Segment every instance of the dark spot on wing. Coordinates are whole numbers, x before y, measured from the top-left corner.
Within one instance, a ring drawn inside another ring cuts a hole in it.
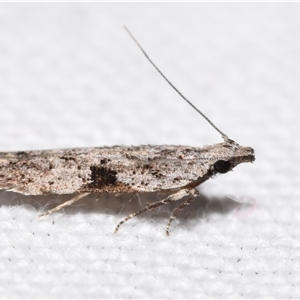
[[[17,154],[15,155],[19,156],[23,156],[27,157],[28,155],[28,153],[24,151],[20,151],[15,153]]]
[[[91,181],[92,181],[89,185],[89,187],[94,188],[101,188],[105,186],[112,185],[116,185],[117,179],[117,172],[108,168],[96,166],[92,166],[90,167],[91,173]]]
[[[76,162],[76,158],[72,156],[62,156],[59,158],[65,161],[72,161]]]
[[[100,160],[100,164],[106,164],[112,160],[110,159],[105,158]]]
[[[102,165],[92,166],[90,168],[91,173],[89,183],[83,185],[78,191],[79,192],[101,193],[105,192],[118,194],[125,193],[134,192],[130,184],[125,183],[118,181],[117,176],[118,172],[108,167],[103,167],[103,163]],[[83,184],[85,181],[83,179]]]

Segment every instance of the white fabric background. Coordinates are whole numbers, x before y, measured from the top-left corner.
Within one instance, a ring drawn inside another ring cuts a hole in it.
[[[132,220],[123,226],[117,235],[113,233],[114,226],[129,213],[139,209],[140,205],[156,199],[155,195],[130,202],[126,197],[103,197],[96,203],[94,195],[70,208],[42,219],[36,218],[40,210],[71,198],[67,196],[28,197],[10,192],[0,191],[0,297],[5,298],[88,298],[230,298],[300,298],[300,238],[299,163],[300,29],[300,3],[27,3],[0,3],[0,113],[1,151],[94,146],[121,144],[183,144],[198,146],[220,142],[222,138],[169,87],[143,56],[124,30],[123,25],[128,26],[155,62],[172,82],[225,133],[242,145],[256,149],[257,162],[239,166],[232,172],[217,177],[200,186],[201,198],[182,213],[171,229],[171,237],[166,237],[165,228],[170,212],[175,206],[165,207]]]

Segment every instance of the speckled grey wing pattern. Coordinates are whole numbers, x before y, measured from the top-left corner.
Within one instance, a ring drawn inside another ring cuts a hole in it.
[[[142,192],[172,189],[184,186],[195,180],[199,177],[199,170],[193,170],[195,163],[195,152],[199,154],[199,149],[181,146],[150,146],[128,147],[116,146],[114,147],[84,148],[4,153],[0,153],[0,189],[9,190],[29,195],[62,194],[88,192],[92,193],[103,192],[121,193],[128,192]]]
[[[130,192],[151,192],[169,190],[174,192],[185,187],[192,189],[218,172],[214,165],[219,160],[227,161],[231,169],[243,162],[250,162],[255,160],[253,148],[241,146],[231,140],[225,142],[200,148],[185,146],[155,146],[149,145],[133,147],[116,146],[112,147],[84,148],[4,153],[0,153],[0,189],[9,190],[29,195],[85,193],[97,193],[108,192],[116,194]]]

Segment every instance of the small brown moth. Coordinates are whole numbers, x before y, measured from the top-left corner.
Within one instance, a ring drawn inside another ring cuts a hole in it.
[[[127,31],[149,61],[178,94],[212,125],[221,135],[224,142],[199,148],[186,146],[169,146],[165,145],[153,146],[148,145],[132,147],[121,146],[37,151],[12,152],[0,153],[0,189],[21,193],[25,195],[75,194],[73,198],[42,214],[44,216],[59,210],[72,204],[91,193],[112,193],[116,194],[127,193],[143,193],[147,192],[162,193],[166,197],[158,202],[147,205],[137,212],[131,214],[121,221],[115,228],[115,233],[123,223],[144,212],[180,199],[184,200],[172,213],[166,228],[167,236],[171,224],[179,212],[195,200],[199,193],[196,187],[216,174],[221,173],[226,173],[241,163],[255,161],[254,150],[250,147],[243,147],[229,138],[221,131],[200,111],[175,88],[156,66],[125,26]]]

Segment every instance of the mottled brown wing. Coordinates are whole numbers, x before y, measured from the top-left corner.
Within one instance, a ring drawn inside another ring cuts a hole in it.
[[[80,192],[88,192],[92,193],[105,192],[119,193],[165,190],[184,186],[199,177],[199,171],[192,162],[193,158],[186,159],[182,157],[185,147],[171,146],[156,146],[122,147],[83,148],[5,153],[0,153],[0,189],[10,190],[28,195],[65,194]]]

